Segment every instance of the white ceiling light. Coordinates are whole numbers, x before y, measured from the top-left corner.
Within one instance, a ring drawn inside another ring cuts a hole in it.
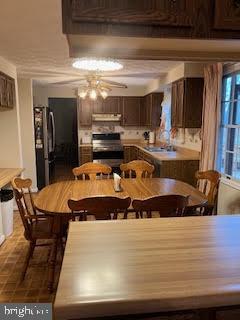
[[[73,64],[73,67],[79,69],[91,71],[115,71],[119,70],[123,68],[123,65],[115,60],[107,59],[86,58],[81,58],[83,59],[76,60]]]

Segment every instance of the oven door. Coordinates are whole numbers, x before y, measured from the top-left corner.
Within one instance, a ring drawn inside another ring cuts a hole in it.
[[[93,162],[96,163],[100,163],[105,164],[113,168],[113,172],[119,172],[119,168],[120,166],[123,162],[124,156],[123,151],[94,151],[93,149]]]
[[[124,156],[123,151],[113,151],[109,150],[103,151],[105,150],[99,151],[97,151],[93,150],[93,160],[102,160],[109,159],[116,160],[114,159],[123,160]]]

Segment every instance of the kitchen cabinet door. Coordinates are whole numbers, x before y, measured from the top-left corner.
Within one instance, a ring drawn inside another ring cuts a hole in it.
[[[195,188],[196,184],[195,172],[199,169],[199,161],[197,160],[186,160],[180,161],[182,160],[178,160],[176,161],[161,161],[160,166],[160,177],[163,178],[169,178],[185,182],[194,186]]]
[[[105,22],[109,23],[151,25],[170,26],[181,27],[179,26],[188,27],[193,26],[193,14],[197,4],[192,0],[180,0],[176,1],[160,0],[122,1],[124,0],[90,0],[86,1],[78,0],[72,0],[70,10],[71,10],[70,15],[71,19],[76,22],[101,23]]]
[[[184,80],[182,79],[177,82],[177,90],[176,105],[177,109],[176,116],[176,127],[180,127],[178,128],[184,127],[184,120],[183,116],[184,112]]]
[[[184,106],[184,127],[189,128],[200,128],[202,124],[202,120],[203,98],[203,94],[204,80],[201,78],[187,78],[185,81],[185,92],[184,97],[185,101]]]
[[[171,126],[172,128],[176,128],[177,126],[177,108],[177,95],[178,97],[177,90],[177,83],[173,83],[172,85],[171,98],[172,99],[171,104]]]
[[[124,163],[127,163],[131,161],[131,148],[133,147],[129,146],[124,146]]]
[[[240,31],[240,1],[238,0],[215,0],[214,21],[214,27],[215,29],[224,30],[233,30]]]
[[[162,109],[161,105],[163,98],[163,93],[153,93],[143,97],[140,113],[140,118],[141,126],[155,128],[160,126],[161,117],[161,113]]]
[[[202,123],[203,94],[203,88],[204,82],[203,78],[185,78],[178,81],[172,84],[172,88],[171,119],[172,128],[200,128]]]
[[[122,122],[122,126],[140,126],[140,111],[142,100],[142,98],[140,97],[123,97],[123,107]]]
[[[104,113],[103,106],[103,102],[102,98],[99,97],[97,100],[92,102],[92,109],[94,114],[103,113]]]
[[[0,72],[0,107],[4,109],[13,108],[15,103],[15,80],[12,78],[3,73]]]
[[[2,107],[6,107],[7,103],[6,94],[6,79],[4,75],[2,74],[0,74],[0,106]]]
[[[12,107],[14,106],[15,100],[14,102],[15,92],[15,87],[14,80],[9,78],[7,78],[6,81],[6,93],[7,107],[13,108]]]
[[[79,109],[79,113],[78,111],[79,117],[79,123],[80,127],[90,127],[92,124],[93,103],[90,99],[84,99],[86,100],[79,99],[78,103]]]
[[[112,113],[117,114],[121,113],[121,97],[117,97],[117,96],[115,97],[109,97],[104,100],[103,101],[103,112],[106,113]]]
[[[93,151],[91,146],[81,146],[79,150],[80,155],[79,153],[80,165],[81,165],[88,162],[92,162],[93,156]]]
[[[146,95],[148,96],[143,97],[141,105],[140,114],[140,118],[141,126],[151,126],[151,118],[152,100],[151,95]]]

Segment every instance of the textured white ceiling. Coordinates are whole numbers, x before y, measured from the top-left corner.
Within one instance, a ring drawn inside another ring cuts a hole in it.
[[[68,44],[66,37],[62,33],[61,8],[61,0],[1,0],[0,7],[0,55],[7,59],[16,65],[20,77],[30,77],[36,80],[39,84],[54,83],[60,81],[75,79],[85,73],[75,69],[71,66],[73,59],[69,58]],[[160,77],[179,64],[179,62],[169,61],[159,61],[123,60],[124,68],[120,71],[109,74],[108,79],[123,82],[129,85],[146,85],[149,81]],[[76,87],[76,82],[71,86]]]

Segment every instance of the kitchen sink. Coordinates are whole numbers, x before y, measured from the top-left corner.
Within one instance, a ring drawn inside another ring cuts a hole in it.
[[[163,147],[149,146],[145,146],[144,149],[150,152],[174,152],[176,151],[173,146]]]

